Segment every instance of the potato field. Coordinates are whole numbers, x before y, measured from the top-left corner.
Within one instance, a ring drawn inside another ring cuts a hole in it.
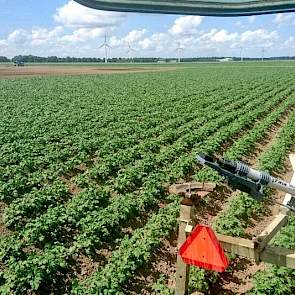
[[[179,215],[179,197],[167,194],[167,188],[170,184],[196,180],[221,182],[218,190],[203,200],[198,212],[200,222],[212,225],[217,232],[233,236],[250,237],[256,235],[272,213],[273,205],[269,200],[280,198],[270,191],[266,202],[258,203],[244,193],[233,194],[225,188],[217,175],[197,164],[196,155],[200,152],[245,161],[260,169],[266,170],[289,181],[290,169],[287,155],[295,150],[295,64],[291,62],[242,63],[186,65],[168,71],[99,75],[5,78],[0,80],[0,294],[73,294],[77,295],[98,294],[174,294],[177,245],[177,226]],[[256,269],[251,262],[232,257],[230,268],[224,275],[191,268],[190,292],[200,291],[206,294],[295,294],[295,270],[266,265]],[[295,218],[291,218],[289,223],[272,243],[280,246],[295,249]],[[231,286],[237,273],[240,281]]]

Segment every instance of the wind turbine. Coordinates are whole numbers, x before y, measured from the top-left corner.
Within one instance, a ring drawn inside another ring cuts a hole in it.
[[[132,47],[129,41],[127,44],[128,47],[127,52],[127,53],[129,57],[129,61],[131,61],[132,63],[133,59],[131,55],[133,53],[131,52],[135,52],[137,51],[133,48]]]
[[[262,55],[261,60],[264,61],[265,49],[263,46],[261,50]]]
[[[240,50],[240,61],[243,62],[244,58],[243,53],[243,49],[244,49],[241,45]]]
[[[251,50],[251,49],[254,50],[252,49],[260,50],[261,54],[261,61],[264,61],[265,57],[265,53],[266,51],[265,47],[263,47],[252,45],[250,45],[245,48],[247,48]],[[259,59],[259,58],[260,57],[256,58]]]
[[[107,39],[107,34],[105,34],[104,42],[100,47],[99,45],[99,49],[104,48],[105,50],[105,63],[108,63],[108,49],[109,49],[113,48],[108,44]]]
[[[178,54],[178,63],[182,62],[181,61],[181,51],[182,53],[184,49],[181,45],[181,42],[177,42],[177,46],[178,45],[176,49],[176,50]]]

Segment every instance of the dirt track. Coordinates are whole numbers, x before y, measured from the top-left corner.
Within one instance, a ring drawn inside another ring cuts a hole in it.
[[[10,78],[29,76],[52,76],[75,75],[101,74],[124,73],[152,72],[172,70],[175,68],[169,67],[126,67],[122,66],[114,67],[106,67],[82,66],[61,66],[28,66],[22,67],[6,66],[0,67],[0,78],[5,78],[12,77]]]

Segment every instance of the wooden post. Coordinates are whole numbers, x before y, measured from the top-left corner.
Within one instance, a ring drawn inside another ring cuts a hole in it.
[[[281,228],[287,224],[288,220],[288,216],[287,214],[279,213],[274,219],[262,232],[254,241],[254,246],[256,254],[255,257],[255,261],[258,265],[260,263],[261,257],[260,259],[261,253],[267,245],[280,230]]]
[[[281,229],[281,228],[287,224],[288,220],[288,216],[290,212],[290,210],[286,208],[282,207],[279,214],[275,216],[274,220],[270,223],[254,241],[255,245],[255,260],[257,264],[264,259],[268,260],[268,258],[267,254],[263,256],[267,258],[262,258],[262,256],[263,251],[267,246],[268,244]],[[294,172],[292,177],[291,184],[294,185],[295,183],[295,155],[290,153],[289,158]],[[292,196],[290,194],[286,194],[285,198],[283,203],[286,204],[290,200]],[[277,250],[277,251],[281,253],[281,252]]]
[[[274,219],[256,239],[252,240],[241,238],[232,237],[220,234],[216,234],[217,238],[224,250],[226,252],[238,255],[247,258],[254,259],[257,263],[264,262],[295,269],[295,251],[283,248],[270,246],[268,244],[273,238],[287,222],[290,210],[282,207],[280,212]],[[185,241],[187,237],[186,229],[191,220],[194,220],[194,212],[196,197],[202,197],[213,191],[216,185],[211,183],[185,183],[171,186],[169,190],[170,193],[177,194],[184,196],[180,211],[179,235],[178,242],[178,250]],[[183,261],[179,254],[177,257],[176,290],[176,295],[187,295],[189,276],[189,265],[186,265]],[[291,184],[295,185],[295,154],[289,156],[294,172],[291,182]],[[283,203],[290,201],[291,196],[287,194]]]
[[[191,232],[194,226],[195,212],[195,206],[199,199],[205,196],[211,192],[215,189],[216,185],[215,183],[209,183],[191,182],[189,183],[177,184],[170,186],[169,191],[172,194],[176,194],[184,197],[180,209],[180,220],[179,224],[178,245],[178,250],[187,238],[187,234]],[[179,254],[177,255],[176,276],[176,282],[175,295],[186,295],[188,291],[188,287],[190,266],[185,264]]]
[[[178,295],[187,295],[189,276],[190,266],[184,263],[181,257],[178,252],[177,258],[176,273],[176,287],[175,294]],[[178,250],[185,241],[187,237],[187,234],[185,230],[188,223],[191,219],[193,214],[193,211],[192,206],[182,205],[181,204],[180,213],[179,231],[178,236]]]
[[[232,237],[219,234],[216,235],[219,241],[225,252],[238,255],[239,256],[252,259],[255,259],[256,257],[255,241],[248,240],[248,239]],[[266,245],[264,249],[259,253],[259,257],[260,261],[290,268],[295,269],[295,250],[290,250],[283,248]]]

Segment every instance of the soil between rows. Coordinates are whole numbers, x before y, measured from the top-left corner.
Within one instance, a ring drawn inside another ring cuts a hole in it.
[[[244,294],[252,288],[252,277],[257,271],[265,269],[267,266],[264,262],[257,265],[251,259],[237,258],[231,262],[232,273],[223,273],[209,291],[208,294]],[[280,207],[278,204],[274,204],[273,202],[277,202],[282,203],[285,196],[285,193],[278,191],[274,191],[269,201],[265,202],[265,211],[264,215],[252,218],[249,222],[249,226],[246,230],[247,235],[254,238],[264,230],[266,226],[270,224],[274,217],[279,213]],[[242,160],[246,160],[252,166],[256,166],[260,154],[272,146],[280,129],[288,120],[288,115],[284,115],[278,123],[274,125],[265,137],[267,139],[267,143],[265,143],[265,139],[257,143],[253,151],[252,156],[246,157]],[[279,173],[273,173],[274,176],[289,182],[291,179],[293,174],[293,170],[288,157],[286,158],[284,167],[285,169]],[[289,153],[295,152],[295,147],[293,147]]]
[[[129,284],[129,294],[136,295],[134,294],[146,295],[155,294],[152,290],[152,286],[157,280],[159,274],[163,274],[167,280],[168,287],[175,288],[175,283],[177,247],[177,231],[174,231],[169,238],[163,239],[160,247],[154,252],[150,261],[146,266],[138,270]],[[244,294],[252,288],[252,277],[258,271],[266,268],[266,264],[262,263],[257,266],[253,260],[238,257],[232,260],[229,267],[230,271],[221,274],[215,284],[209,286],[209,290],[205,293],[197,292],[197,294],[208,294],[212,295],[229,294]],[[237,193],[232,193],[224,186],[219,186],[216,192],[212,193],[205,204],[196,209],[196,218],[199,224],[203,224],[210,225],[218,213],[224,210],[227,206],[227,201]],[[284,114],[278,122],[272,126],[270,130],[261,141],[258,142],[250,155],[243,158],[243,161],[250,162],[250,166],[255,166],[261,153],[272,145],[280,129],[288,120],[289,114]],[[256,236],[270,223],[273,218],[279,211],[279,206],[269,202],[266,205],[266,215],[250,220],[251,225],[247,230],[248,236]],[[273,175],[290,182],[293,171],[288,159],[285,160],[285,171]],[[275,192],[271,199],[282,203],[285,194],[281,192]],[[222,150],[228,148],[223,145]],[[264,142],[267,138],[267,144]]]

